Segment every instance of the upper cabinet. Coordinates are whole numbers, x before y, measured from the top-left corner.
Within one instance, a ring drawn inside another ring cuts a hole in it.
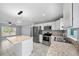
[[[64,24],[63,20],[64,22],[63,18],[60,18],[59,22],[60,20],[60,30],[66,30],[63,28]]]
[[[60,18],[59,20],[56,21],[53,21],[53,22],[48,22],[48,23],[41,23],[41,24],[37,24],[35,26],[41,26],[41,30],[47,30],[44,28],[47,27],[49,30],[64,30],[62,28],[63,25],[62,25],[63,22],[62,20],[64,19]],[[60,20],[61,20],[61,21]],[[61,24],[60,24],[61,23]],[[61,25],[61,26],[60,25]],[[51,27],[51,28],[50,27]],[[50,29],[49,28],[50,28]]]
[[[73,28],[79,28],[79,3],[74,3],[73,6]]]
[[[63,5],[63,18],[64,22],[63,20],[64,24],[64,27],[65,29],[72,26],[73,25],[73,21],[72,17],[73,13],[73,9],[71,8],[73,8],[72,3],[66,3],[64,4]]]
[[[58,21],[55,21],[55,28],[54,26],[55,30],[60,30],[60,20],[56,20]]]
[[[66,3],[64,4],[63,5],[63,16],[64,28],[66,29],[70,27],[77,28],[79,28],[79,3]]]

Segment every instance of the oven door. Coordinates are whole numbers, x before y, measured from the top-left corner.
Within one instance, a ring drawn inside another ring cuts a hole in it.
[[[43,44],[44,44],[48,46],[50,46],[51,42],[50,43],[51,38],[50,40],[51,36],[43,36]]]
[[[49,36],[43,36],[43,40],[45,41],[49,41],[50,37],[49,39]]]

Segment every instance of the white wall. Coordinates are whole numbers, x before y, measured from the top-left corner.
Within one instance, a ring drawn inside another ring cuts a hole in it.
[[[26,26],[22,26],[22,35],[30,35],[30,31],[31,25],[24,25]]]

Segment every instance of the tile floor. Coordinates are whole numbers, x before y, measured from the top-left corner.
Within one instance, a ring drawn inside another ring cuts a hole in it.
[[[60,42],[53,42],[49,48],[48,51],[48,56],[78,56],[78,52],[76,47],[72,44]]]
[[[52,45],[50,47],[40,43],[34,43],[33,51],[31,55],[32,56],[78,56],[78,53],[74,45],[67,43],[57,42],[56,42],[52,43]]]
[[[49,46],[43,45],[45,44],[37,43],[33,43],[33,51],[31,55],[32,56],[46,56],[48,51]]]

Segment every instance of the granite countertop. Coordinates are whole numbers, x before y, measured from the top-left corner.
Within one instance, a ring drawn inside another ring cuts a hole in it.
[[[48,50],[48,51],[47,55],[50,56],[77,56],[78,54],[76,49],[74,45],[68,43],[58,42],[54,41],[50,46]]]
[[[53,34],[50,36],[64,36],[62,35],[53,35]],[[41,34],[39,35],[43,35],[45,34]]]
[[[66,36],[59,36],[51,35],[51,37],[58,37],[69,38]]]
[[[7,37],[7,40],[13,44],[15,44],[25,40],[31,39],[33,37],[23,35],[21,36],[19,36]]]
[[[5,37],[7,38],[5,39],[0,42],[1,44],[2,50],[9,48],[13,46],[15,46],[13,45],[21,42],[25,40],[29,40],[33,38],[32,37],[24,35],[19,35],[21,36],[15,36],[11,37],[13,36],[9,37]],[[6,47],[6,48],[5,49],[5,47]]]

